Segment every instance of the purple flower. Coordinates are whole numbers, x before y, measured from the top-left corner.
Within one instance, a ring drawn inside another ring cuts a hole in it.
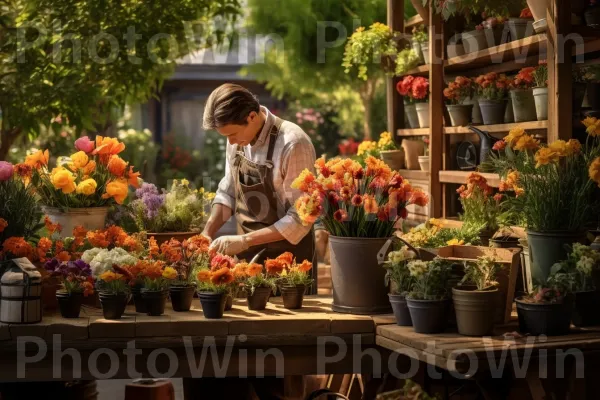
[[[54,272],[60,264],[60,262],[57,258],[53,258],[45,262],[44,267],[45,269],[50,272]]]
[[[8,162],[4,161],[0,161],[0,181],[6,181],[11,178],[14,172],[14,168],[12,164]]]
[[[146,209],[146,217],[149,219],[155,218],[158,214],[160,209],[164,203],[165,195],[153,194],[147,194],[142,198],[144,205]]]
[[[136,190],[136,197],[139,199],[143,198],[144,196],[152,194],[153,195],[158,195],[159,193],[158,189],[154,184],[148,183],[143,183],[141,187],[140,188]]]
[[[91,269],[89,265],[84,261],[80,259],[75,261],[70,261],[66,264],[68,273],[70,273],[77,276],[91,276]]]

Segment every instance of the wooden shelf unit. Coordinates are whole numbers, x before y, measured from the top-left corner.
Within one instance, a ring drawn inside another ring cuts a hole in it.
[[[475,171],[464,171],[447,170],[443,171],[439,171],[439,178],[440,182],[444,183],[457,184],[465,184],[467,177]],[[500,178],[498,174],[480,173],[482,176],[488,180],[488,184],[493,187],[498,187],[500,182]]]
[[[398,171],[400,175],[404,178],[409,180],[428,181],[429,179],[429,174],[431,174],[427,171],[417,170],[408,170],[404,169]]]
[[[420,136],[425,136],[429,135],[429,128],[418,128],[416,129],[398,129],[397,132],[397,136],[405,137]]]
[[[417,76],[426,76],[429,74],[430,66],[429,64],[423,64],[406,72],[405,74],[400,76],[401,77],[410,75]]]
[[[491,133],[501,133],[508,132],[514,128],[520,127],[530,133],[534,131],[547,130],[548,126],[548,120],[544,121],[532,121],[526,122],[491,125],[473,125],[476,127],[484,131]],[[444,133],[448,135],[465,134],[474,133],[465,126],[459,127],[444,127]]]

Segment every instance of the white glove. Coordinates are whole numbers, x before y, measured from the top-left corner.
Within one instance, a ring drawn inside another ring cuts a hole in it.
[[[249,245],[246,240],[245,236],[241,235],[233,235],[231,236],[222,236],[214,240],[210,245],[210,249],[222,254],[232,256],[236,255],[248,249]]]

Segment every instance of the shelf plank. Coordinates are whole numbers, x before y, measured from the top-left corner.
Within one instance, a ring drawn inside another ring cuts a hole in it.
[[[418,14],[414,16],[405,21],[404,28],[405,26],[405,30],[407,30],[411,29],[416,26],[423,24],[423,18]]]
[[[522,67],[523,61],[530,57],[545,51],[547,39],[545,34],[540,34],[503,44],[479,51],[448,59],[445,63],[446,67],[445,69],[447,73],[485,67],[492,65],[505,64],[510,65],[511,62],[515,62],[514,67],[518,69]]]
[[[398,173],[404,178],[412,181],[413,180],[428,181],[429,179],[429,173],[428,171],[416,170],[408,170],[404,169],[402,170],[398,170]]]
[[[515,123],[492,125],[473,125],[476,127],[484,131],[492,133],[498,133],[507,132],[516,127],[520,127],[527,131],[540,130],[544,130],[548,128],[548,121],[547,120],[543,121],[531,121],[527,122]],[[468,134],[473,132],[466,127],[444,127],[444,134]]]
[[[417,67],[407,71],[405,74],[399,75],[398,76],[398,77],[402,77],[410,75],[417,76],[427,76],[429,73],[430,68],[429,64],[424,64]]]
[[[447,183],[462,184],[466,183],[466,180],[469,175],[476,171],[439,171],[439,178],[440,182]],[[500,178],[498,174],[484,173],[480,173],[483,177],[487,179],[489,185],[493,187],[498,187],[500,182]]]
[[[416,136],[427,136],[431,133],[429,128],[418,128],[416,129],[398,129],[397,132],[397,136],[405,137]]]

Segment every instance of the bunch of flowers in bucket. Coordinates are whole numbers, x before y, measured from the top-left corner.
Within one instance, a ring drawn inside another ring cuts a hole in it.
[[[277,276],[276,283],[281,291],[284,307],[288,309],[297,309],[302,307],[303,298],[306,288],[313,284],[313,280],[308,273],[312,268],[312,263],[306,259],[301,263],[297,263],[291,252],[286,252],[272,260],[267,258],[265,265],[267,272],[271,275]]]
[[[360,237],[383,238],[390,237],[398,220],[407,216],[406,206],[413,204],[424,207],[428,202],[428,196],[421,190],[413,187],[397,173],[392,171],[384,162],[373,157],[369,157],[365,160],[366,168],[362,167],[360,163],[347,159],[333,159],[327,162],[322,157],[315,162],[317,176],[305,169],[291,186],[305,193],[296,202],[295,206],[301,220],[306,225],[312,224],[320,217],[327,230],[334,236],[343,237]]]

